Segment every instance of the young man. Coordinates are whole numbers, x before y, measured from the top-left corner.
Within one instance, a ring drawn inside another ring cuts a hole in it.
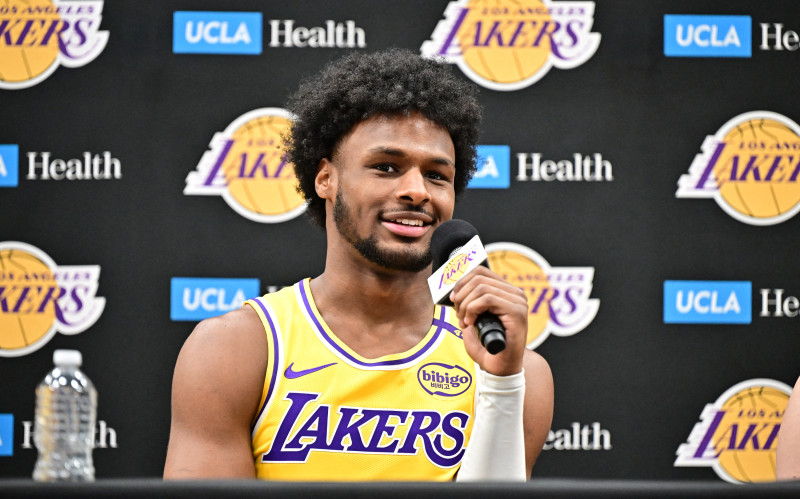
[[[249,302],[239,310],[200,323],[184,344],[176,364],[173,386],[171,431],[164,478],[254,478],[291,480],[521,480],[528,478],[549,431],[553,404],[552,374],[543,358],[525,348],[528,304],[524,293],[482,266],[459,280],[451,296],[455,308],[434,306],[426,281],[431,274],[430,239],[435,228],[452,217],[456,193],[463,191],[474,169],[480,110],[473,87],[454,77],[447,66],[403,50],[351,55],[326,67],[315,79],[305,82],[289,102],[296,117],[288,143],[288,158],[292,161],[312,219],[327,230],[327,255],[323,274]],[[480,345],[472,323],[485,310],[497,315],[506,329],[507,348],[494,356]]]

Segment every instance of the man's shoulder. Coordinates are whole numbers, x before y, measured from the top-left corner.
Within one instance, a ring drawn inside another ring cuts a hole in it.
[[[257,316],[254,312],[253,308],[248,306],[243,306],[218,316],[205,319],[198,323],[198,327],[205,329],[232,329],[246,326],[251,323],[258,320]]]
[[[523,365],[527,373],[529,371],[538,376],[548,376],[552,378],[551,370],[549,364],[543,356],[536,352],[527,348],[524,350]]]
[[[244,306],[219,316],[205,319],[197,324],[187,341],[194,343],[196,347],[205,348],[215,348],[220,344],[227,344],[240,341],[245,342],[263,334],[263,328],[258,316],[252,307]]]
[[[257,308],[256,304],[259,303],[271,305],[289,301],[296,301],[298,292],[303,293],[307,293],[309,279],[305,279],[291,285],[278,288],[280,289],[271,288],[266,294],[256,297],[247,300],[245,303]]]

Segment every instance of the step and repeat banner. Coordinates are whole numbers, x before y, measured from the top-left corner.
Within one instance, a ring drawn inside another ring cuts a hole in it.
[[[800,372],[800,280],[798,256],[800,245],[800,3],[790,0],[551,1],[547,0],[312,1],[206,0],[8,0],[0,3],[0,372],[0,477],[29,477],[37,454],[33,442],[34,388],[49,369],[55,348],[79,349],[100,395],[95,457],[98,478],[161,476],[169,433],[171,377],[178,352],[197,321],[238,308],[245,299],[280,289],[324,270],[325,236],[306,219],[290,165],[282,161],[278,142],[290,115],[281,107],[302,78],[344,53],[401,47],[446,60],[458,76],[477,84],[485,111],[478,173],[457,203],[456,216],[474,223],[486,243],[492,268],[526,291],[530,304],[529,346],[549,360],[555,379],[555,419],[533,477],[755,481],[774,481],[776,438],[790,390]]]

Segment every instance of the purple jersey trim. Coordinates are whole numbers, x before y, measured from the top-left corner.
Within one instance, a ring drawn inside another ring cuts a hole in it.
[[[314,327],[327,344],[342,356],[357,366],[368,367],[388,367],[406,364],[414,361],[427,353],[437,342],[442,332],[442,326],[437,323],[435,318],[431,325],[436,325],[436,330],[427,343],[419,350],[408,357],[386,361],[366,362],[357,359],[344,349],[329,336],[315,314],[311,305],[304,286],[305,281],[301,281],[297,285],[299,289],[302,300],[302,305],[313,322]],[[446,313],[445,307],[440,307],[440,320],[444,320]]]
[[[454,334],[461,329],[444,320],[437,318],[433,318],[433,324],[440,328],[445,329]]]
[[[278,352],[279,342],[273,321],[265,306],[261,301],[261,298],[255,298],[252,301],[258,304],[263,313],[266,318],[269,325],[273,340],[273,352],[269,352],[273,355],[272,370],[269,386],[265,400],[256,417],[255,422],[259,420],[268,403],[270,400],[276,384],[278,375],[278,369],[279,357]],[[251,431],[255,429],[254,426]]]

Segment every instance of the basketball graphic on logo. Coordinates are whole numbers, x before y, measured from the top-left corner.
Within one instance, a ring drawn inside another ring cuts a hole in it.
[[[55,6],[50,0],[8,0],[0,6],[0,26],[6,26],[6,34],[0,38],[0,82],[15,83],[32,80],[54,65],[59,52],[59,43],[58,26],[52,33],[48,32],[60,19]],[[29,21],[33,23],[32,28],[28,28]]]
[[[100,267],[89,265],[58,266],[43,250],[29,244],[17,241],[1,241],[0,246],[0,357],[16,357],[29,354],[41,348],[59,332],[68,335],[79,334],[94,324],[101,315],[105,306],[105,298],[96,296]]]
[[[229,124],[224,131],[214,134],[208,151],[204,154],[196,170],[187,175],[184,195],[211,195],[222,196],[226,203],[240,215],[253,221],[261,223],[280,223],[296,217],[306,210],[305,200],[296,190],[297,184],[293,165],[285,160],[282,141],[289,128],[293,116],[287,110],[280,108],[260,108],[245,113]]]
[[[444,271],[443,278],[444,284],[449,285],[453,284],[459,280],[465,273],[469,265],[469,259],[467,255],[462,253],[451,259]]]
[[[797,149],[800,144],[800,137],[788,126],[775,120],[767,118],[757,118],[743,121],[728,132],[723,139],[726,144],[714,168],[714,175],[719,185],[719,194],[729,207],[744,216],[759,219],[766,219],[780,216],[796,207],[800,201],[800,182],[790,180],[795,168]],[[772,174],[771,178],[767,180],[775,160],[782,160]],[[732,181],[731,176],[735,172],[736,180]]]
[[[296,190],[296,180],[292,163],[285,162],[281,148],[282,140],[281,136],[291,123],[287,117],[279,115],[262,115],[246,120],[231,135],[233,143],[222,167],[226,181],[229,196],[244,209],[259,216],[280,216],[298,209],[303,206],[304,200]]]
[[[541,0],[471,0],[468,5],[469,10],[461,29],[457,35],[464,63],[483,79],[500,84],[516,83],[527,79],[537,73],[547,62],[551,54],[550,37],[542,30],[553,31],[552,21],[547,8]]]
[[[776,445],[774,439],[766,449],[771,434],[779,424],[788,402],[789,393],[770,386],[751,386],[734,394],[721,406],[725,414],[714,437],[714,444],[719,454],[718,465],[733,479],[742,482],[757,482],[774,481],[776,477],[775,469]],[[755,430],[762,429],[753,440],[753,431],[748,432],[751,427]]]
[[[58,297],[59,289],[51,268],[34,254],[18,249],[0,249],[0,288],[6,291],[6,305],[0,311],[0,351],[11,352],[36,344],[50,332],[55,320],[55,298]],[[52,288],[52,298],[42,306],[44,298]]]
[[[549,308],[545,300],[534,310],[537,302],[542,299],[542,294],[550,291],[548,276],[537,263],[519,252],[509,250],[489,251],[487,248],[489,265],[492,270],[513,285],[524,290],[528,300],[528,332],[526,345],[537,343],[537,339],[545,330],[550,319]]]

